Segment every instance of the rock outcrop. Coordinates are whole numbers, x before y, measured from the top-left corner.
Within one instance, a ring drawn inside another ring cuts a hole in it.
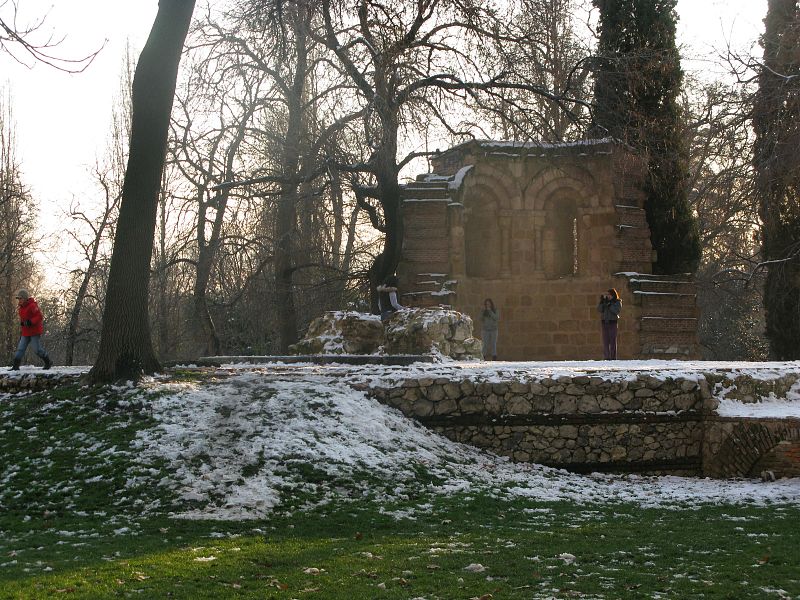
[[[473,337],[473,325],[470,317],[455,310],[421,308],[403,310],[396,313],[383,325],[378,316],[354,312],[328,312],[313,321],[304,339],[289,348],[293,354],[384,354],[394,355],[409,354],[413,355],[432,354],[459,360],[479,359],[481,355],[481,342]]]
[[[305,337],[289,349],[292,354],[375,354],[384,343],[384,328],[378,316],[356,312],[350,312],[330,311],[312,321]]]
[[[389,354],[427,354],[432,353],[459,360],[476,359],[481,358],[481,342],[473,337],[473,323],[469,316],[456,311],[438,308],[433,309],[420,308],[396,312],[386,324],[386,336],[385,351]]]

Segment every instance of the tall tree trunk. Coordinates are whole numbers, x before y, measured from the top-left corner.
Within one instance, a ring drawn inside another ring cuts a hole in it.
[[[90,381],[99,382],[140,378],[142,374],[156,372],[160,366],[153,350],[148,317],[148,287],[158,202],[165,159],[169,124],[181,54],[196,0],[160,0],[158,12],[135,71],[132,93],[132,126],[130,148],[111,262],[98,359],[89,374]]]
[[[168,199],[164,191],[166,182],[162,182],[162,191],[160,195],[157,212],[158,225],[157,229],[158,237],[156,245],[157,251],[153,267],[155,276],[154,288],[155,294],[154,302],[156,315],[153,320],[156,326],[157,356],[169,356],[175,348],[174,332],[170,326],[175,315],[170,315],[170,307],[175,304],[170,295],[169,285],[167,228],[168,214]]]
[[[220,354],[221,344],[212,318],[208,307],[207,292],[215,257],[220,245],[219,233],[227,199],[227,192],[222,192],[218,198],[217,213],[209,242],[205,238],[207,203],[204,199],[206,186],[198,190],[197,198],[199,210],[196,226],[196,238],[198,246],[198,255],[195,279],[192,298],[193,302],[194,318],[191,324],[195,348],[199,356],[215,356]],[[221,199],[224,194],[225,200]]]
[[[306,10],[302,3],[295,7],[295,41],[296,63],[294,67],[294,76],[287,100],[287,126],[285,136],[281,170],[284,181],[281,186],[274,226],[274,268],[276,303],[276,312],[278,316],[279,350],[283,353],[287,352],[289,346],[297,341],[297,315],[294,297],[293,276],[295,265],[295,240],[297,225],[297,204],[299,200],[299,192],[300,148],[305,130],[304,107],[304,99],[307,74],[307,17]]]
[[[383,250],[376,258],[370,269],[371,301],[373,312],[377,312],[377,296],[376,287],[390,275],[394,274],[401,257],[403,229],[401,194],[397,157],[399,122],[399,108],[389,104],[381,99],[389,97],[388,87],[383,78],[377,78],[376,86],[379,91],[377,95],[376,110],[380,121],[382,138],[379,148],[373,157],[371,167],[376,180],[378,197],[383,210],[385,233]]]

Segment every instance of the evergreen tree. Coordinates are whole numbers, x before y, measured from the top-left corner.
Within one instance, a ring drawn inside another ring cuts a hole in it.
[[[598,57],[595,84],[595,122],[602,135],[610,135],[647,154],[649,171],[645,205],[653,246],[657,253],[656,272],[670,274],[696,271],[701,253],[697,225],[691,210],[687,195],[688,148],[683,135],[682,119],[677,101],[683,78],[675,37],[677,17],[675,11],[676,0],[593,0],[600,13]]]
[[[800,7],[797,0],[769,0],[763,39],[764,59],[758,82],[759,86],[753,109],[753,126],[756,136],[754,151],[754,165],[760,210],[763,259],[768,269],[764,294],[766,332],[772,357],[779,360],[794,360],[800,358],[800,51]]]

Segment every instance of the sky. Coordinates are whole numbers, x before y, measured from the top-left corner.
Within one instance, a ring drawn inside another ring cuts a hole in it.
[[[103,50],[84,73],[69,75],[42,64],[18,65],[6,55],[0,55],[0,85],[10,88],[18,142],[17,151],[25,179],[39,204],[42,235],[52,234],[62,228],[64,214],[73,199],[86,202],[88,170],[102,152],[109,134],[112,104],[118,92],[122,58],[129,42],[135,56],[145,41],[157,9],[157,0],[22,0],[19,21],[24,24],[47,14],[43,33],[65,38],[57,53],[66,57],[81,57],[103,46]],[[754,43],[762,29],[767,0],[678,0],[679,41],[690,47],[685,69],[713,69],[714,58],[730,41],[737,49],[747,49]],[[0,11],[7,20],[10,1],[6,0]]]

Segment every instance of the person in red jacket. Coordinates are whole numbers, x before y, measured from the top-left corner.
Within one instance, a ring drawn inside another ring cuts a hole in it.
[[[40,338],[43,332],[43,316],[34,298],[30,297],[28,290],[22,289],[17,292],[18,310],[21,328],[21,335],[16,354],[14,356],[12,370],[18,370],[29,344],[33,345],[34,353],[44,361],[44,369],[49,369],[52,365],[50,358],[41,343]]]

